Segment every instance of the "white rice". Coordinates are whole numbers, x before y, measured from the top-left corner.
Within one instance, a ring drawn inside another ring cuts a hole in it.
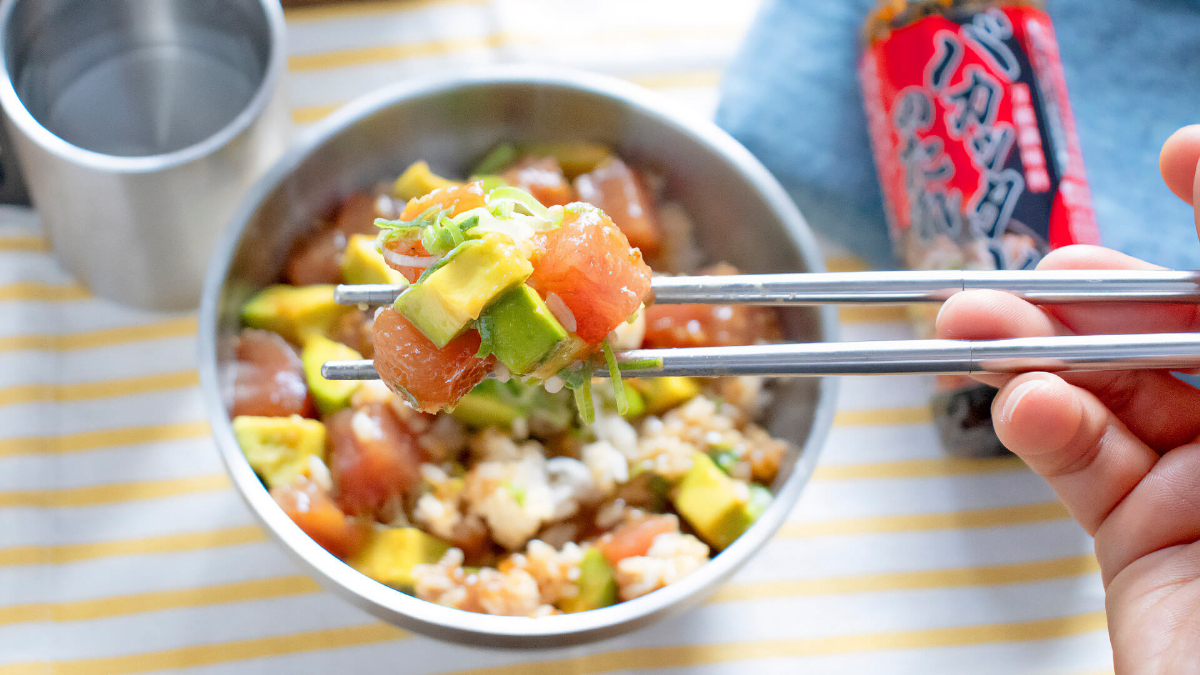
[[[554,293],[549,293],[546,298],[546,303],[551,312],[567,331],[573,333],[577,330],[577,323],[576,318],[572,311],[558,295]]]

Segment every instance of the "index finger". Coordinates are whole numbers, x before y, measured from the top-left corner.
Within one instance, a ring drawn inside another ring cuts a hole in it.
[[[1050,305],[1043,307],[1049,314],[1073,332],[1083,334],[1182,333],[1200,331],[1200,305],[1175,305],[1140,303],[1102,303],[1104,304]],[[1078,245],[1061,248],[1048,254],[1038,266],[1039,270],[1159,270],[1166,269],[1103,247]]]

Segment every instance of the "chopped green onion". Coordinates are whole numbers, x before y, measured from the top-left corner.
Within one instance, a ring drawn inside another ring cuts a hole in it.
[[[626,319],[626,324],[633,325],[636,321],[639,315],[639,311],[635,311],[631,316]]]
[[[726,446],[716,446],[709,449],[707,453],[713,461],[724,473],[729,474],[740,459],[739,455],[734,448]]]
[[[529,193],[516,187],[506,186],[492,190],[487,197],[488,207],[496,206],[501,208],[505,204],[520,206],[530,215],[549,221],[551,216],[547,208]]]
[[[477,226],[480,222],[479,214],[473,210],[456,217],[454,220],[459,230],[464,233],[469,230]]]
[[[383,231],[384,236],[390,241],[399,239],[406,240],[419,238],[422,231],[422,227],[405,221],[396,221],[377,218],[374,224]]]
[[[663,361],[661,357],[636,359],[618,362],[618,367],[620,371],[660,370],[663,368]]]
[[[477,164],[473,172],[475,174],[493,174],[498,173],[517,161],[520,152],[514,144],[506,143],[495,147]]]
[[[557,373],[558,377],[563,380],[565,386],[569,389],[574,390],[582,387],[583,382],[581,370],[570,368],[565,368]]]
[[[449,251],[435,262],[422,273],[414,285],[423,281],[430,275],[446,265],[450,261],[457,247]]]
[[[584,424],[592,424],[595,420],[594,402],[592,397],[591,384],[593,365],[589,362],[585,362],[580,373],[582,380],[580,386],[574,388],[575,398],[580,417]]]
[[[526,496],[526,490],[516,487],[510,482],[506,481],[503,485],[513,497],[519,507],[524,508]]]
[[[613,388],[617,410],[620,415],[624,415],[628,413],[629,409],[629,403],[621,377],[620,369],[618,367],[614,353],[607,339],[603,341],[603,351]]]
[[[451,219],[443,216],[439,221],[438,226],[447,232],[453,241],[455,246],[462,243],[465,239],[458,223]]]

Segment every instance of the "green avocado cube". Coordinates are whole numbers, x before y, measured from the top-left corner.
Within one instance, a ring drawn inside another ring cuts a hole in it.
[[[577,594],[560,602],[561,608],[564,612],[571,613],[601,608],[615,604],[618,596],[618,586],[613,568],[598,547],[592,547],[587,550],[581,561],[579,578],[576,583]]]
[[[399,272],[388,266],[383,256],[377,247],[376,237],[368,235],[352,235],[348,241],[341,263],[342,278],[346,284],[382,284],[405,285],[408,283]]]
[[[522,375],[531,372],[562,341],[567,338],[568,333],[555,317],[539,294],[528,286],[523,284],[509,292],[487,308],[480,320],[481,333],[487,331],[492,352],[511,372]]]
[[[463,332],[478,318],[487,306],[518,284],[522,284],[532,273],[532,265],[507,238],[497,235],[487,235],[482,238],[467,240],[452,251],[444,264],[404,292],[396,301],[395,308],[419,329],[428,339],[441,348]]]
[[[409,200],[423,196],[436,189],[443,189],[459,185],[459,183],[444,178],[433,173],[426,161],[417,161],[410,165],[396,180],[393,186],[393,194],[404,200]]]
[[[717,466],[709,456],[701,452],[692,454],[693,465],[670,493],[671,500],[678,512],[706,542],[718,550],[726,548],[753,523],[755,516],[751,513],[746,497],[738,494],[736,483]]]
[[[672,377],[642,378],[629,379],[628,383],[642,394],[644,401],[644,409],[647,414],[660,415],[696,397],[700,392],[700,386],[696,379],[689,377],[670,376]]]
[[[363,574],[381,583],[403,591],[411,591],[414,583],[413,568],[419,564],[436,564],[450,548],[449,544],[414,527],[379,527],[374,533],[366,546],[348,561],[350,565]]]
[[[451,412],[452,416],[459,421],[471,427],[479,428],[494,427],[509,427],[523,412],[518,402],[506,384],[493,380],[484,380],[458,402]]]
[[[275,332],[294,344],[303,344],[311,334],[327,334],[339,319],[355,308],[339,305],[334,299],[334,286],[325,284],[296,287],[281,284],[271,286],[252,296],[242,307],[241,318],[246,327]]]
[[[325,454],[326,431],[322,422],[297,416],[285,417],[243,416],[234,417],[232,424],[235,437],[248,462],[269,488],[289,484],[299,475],[306,474],[310,466],[311,456],[323,461]]]
[[[301,359],[306,380],[317,407],[323,417],[327,417],[340,410],[349,406],[351,396],[361,387],[361,382],[348,380],[329,380],[321,376],[321,367],[324,362],[331,360],[358,360],[363,357],[352,348],[319,335],[312,335],[307,341],[301,353]]]

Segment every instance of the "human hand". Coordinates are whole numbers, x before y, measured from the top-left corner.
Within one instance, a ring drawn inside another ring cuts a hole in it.
[[[1161,370],[1063,374],[1033,373],[1016,376],[981,376],[977,379],[1001,388],[993,403],[993,420],[999,439],[1047,481],[1085,529],[1093,535],[1106,591],[1106,607],[1117,675],[1200,674],[1200,391]],[[1200,306],[1121,305],[1038,307],[999,291],[968,291],[949,298],[938,317],[938,337],[957,339],[993,339],[1050,335],[1200,331]],[[1181,130],[1165,143],[1160,162],[1164,179],[1175,194],[1192,204],[1194,194],[1200,201],[1200,125]],[[1038,269],[1162,269],[1103,247],[1073,246],[1050,253]]]

